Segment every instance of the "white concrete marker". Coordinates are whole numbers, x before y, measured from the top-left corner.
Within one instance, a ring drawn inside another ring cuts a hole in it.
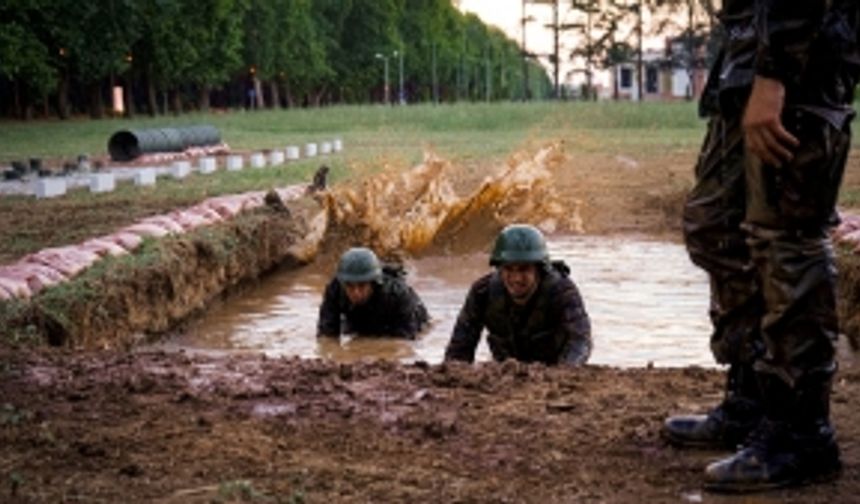
[[[36,197],[40,199],[61,196],[66,194],[67,184],[65,178],[55,178],[39,178],[35,183],[35,191]]]
[[[320,152],[322,155],[326,155],[331,154],[332,150],[332,143],[330,142],[322,142],[320,145]]]
[[[216,158],[212,157],[204,157],[199,159],[199,172],[202,174],[209,174],[214,173],[217,169],[217,163]]]
[[[287,160],[296,160],[300,159],[300,148],[297,146],[288,146],[285,150]]]
[[[239,155],[232,155],[227,157],[226,163],[226,167],[228,171],[238,171],[242,170],[244,163],[243,157]]]
[[[284,164],[284,152],[280,150],[274,150],[270,152],[269,161],[271,166],[278,166]]]
[[[309,143],[305,145],[305,157],[315,157],[317,154],[317,144],[315,143]]]
[[[176,161],[171,165],[171,169],[170,173],[173,178],[178,179],[182,179],[188,176],[191,170],[191,166],[189,161]]]
[[[263,153],[253,153],[250,158],[250,166],[253,168],[262,168],[266,166],[266,161],[265,157]]]
[[[114,190],[116,186],[114,173],[98,173],[90,175],[89,184],[90,192],[97,193],[110,192]]]
[[[343,150],[343,144],[341,139],[335,139],[333,142],[333,151],[335,152],[339,152]]]
[[[156,183],[156,171],[150,168],[146,168],[148,169],[143,169],[135,173],[134,178],[134,186],[154,186]]]

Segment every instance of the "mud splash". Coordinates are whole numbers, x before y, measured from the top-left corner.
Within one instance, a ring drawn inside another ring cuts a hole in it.
[[[512,222],[530,222],[547,232],[563,231],[581,233],[584,228],[579,213],[580,201],[564,202],[553,184],[555,172],[566,159],[562,144],[556,143],[543,148],[531,156],[521,153],[513,156],[499,172],[487,176],[478,188],[463,196],[458,196],[453,185],[458,168],[431,153],[426,153],[423,163],[402,174],[384,173],[366,180],[357,188],[349,187],[337,188],[327,193],[325,202],[330,214],[330,235],[340,244],[358,244],[371,247],[379,253],[392,256],[428,254],[441,250],[474,251],[475,239],[481,244],[505,225]]]

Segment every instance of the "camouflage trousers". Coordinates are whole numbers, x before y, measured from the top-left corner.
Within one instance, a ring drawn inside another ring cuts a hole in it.
[[[850,143],[850,131],[837,129],[816,115],[795,109],[784,114],[783,123],[800,141],[793,160],[780,168],[764,165],[754,157],[745,155],[740,118],[712,117],[696,168],[696,182],[686,201],[683,222],[685,240],[691,260],[709,274],[711,293],[710,314],[714,329],[710,346],[717,361],[726,364],[754,365],[757,371],[775,375],[790,386],[806,375],[832,369],[838,332],[835,292],[836,270],[828,231],[836,222],[835,205]]]

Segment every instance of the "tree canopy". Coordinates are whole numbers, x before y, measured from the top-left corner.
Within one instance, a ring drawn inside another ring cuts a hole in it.
[[[526,84],[534,91],[551,89],[546,73],[536,61],[528,60],[530,84],[523,83],[522,55],[517,43],[471,14],[463,14],[448,0],[145,0],[101,0],[90,2],[67,0],[7,0],[0,5],[0,115],[20,117],[83,114],[102,117],[113,86],[124,86],[126,113],[164,114],[215,107],[280,107],[379,102],[385,98],[385,69],[387,65],[391,101],[399,95],[401,66],[404,98],[409,101],[515,100],[524,98]]]

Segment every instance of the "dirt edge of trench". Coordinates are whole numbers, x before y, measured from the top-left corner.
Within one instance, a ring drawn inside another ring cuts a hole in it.
[[[0,341],[13,344],[32,343],[86,349],[130,348],[159,334],[169,331],[225,293],[255,280],[274,268],[295,268],[313,259],[322,236],[318,228],[324,229],[325,210],[311,198],[302,198],[286,205],[269,205],[242,214],[227,222],[206,226],[185,234],[146,240],[138,250],[127,256],[105,258],[73,280],[46,290],[28,300],[14,300],[0,304]]]

